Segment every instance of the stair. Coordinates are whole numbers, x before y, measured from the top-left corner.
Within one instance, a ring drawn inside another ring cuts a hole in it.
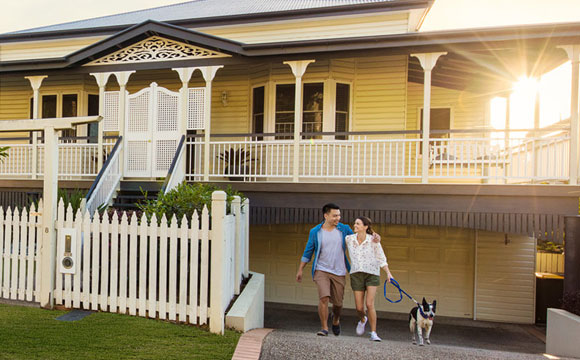
[[[147,192],[147,199],[156,199],[157,195],[161,188],[162,184],[154,181],[141,181],[143,180],[136,181],[126,180],[120,182],[120,189],[117,193],[117,195],[113,201],[113,207],[118,209],[127,210],[137,210],[137,203],[145,199],[143,192]]]

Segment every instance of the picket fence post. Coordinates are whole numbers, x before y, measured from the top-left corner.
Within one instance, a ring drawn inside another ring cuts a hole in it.
[[[210,301],[210,315],[209,328],[212,333],[224,334],[225,306],[223,303],[223,291],[225,273],[225,262],[223,262],[225,241],[224,230],[224,220],[226,213],[226,193],[222,191],[215,191],[212,195],[211,222],[211,278],[209,283],[211,284]]]
[[[241,198],[235,195],[231,205],[232,212],[235,217],[235,233],[234,270],[235,275],[234,282],[234,294],[239,296],[240,292],[240,288],[242,268],[242,263],[244,254],[242,252],[242,242],[244,238],[244,234],[241,234],[242,219],[241,206]]]
[[[250,200],[246,199],[243,204],[244,214],[244,219],[245,223],[244,230],[244,259],[243,274],[244,278],[249,278],[249,238],[250,220],[249,222],[250,216]]]

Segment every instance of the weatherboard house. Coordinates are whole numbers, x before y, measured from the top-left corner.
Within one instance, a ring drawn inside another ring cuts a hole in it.
[[[440,315],[521,323],[534,323],[536,242],[542,240],[562,241],[563,216],[578,213],[579,176],[578,69],[580,53],[580,22],[423,33],[420,27],[433,1],[422,0],[232,1],[197,1],[50,26],[0,35],[0,120],[102,116],[101,124],[84,124],[60,133],[58,175],[63,187],[89,189],[95,181],[110,189],[107,197],[89,205],[136,200],[131,189],[153,189],[166,178],[164,191],[182,181],[230,184],[250,197],[250,269],[266,276],[265,301],[295,304],[316,304],[314,283],[297,284],[293,278],[310,228],[321,220],[321,205],[330,201],[340,204],[345,223],[364,213],[376,222],[393,274],[409,293],[437,299]],[[538,109],[526,132],[508,125],[515,115],[506,104],[505,129],[492,128],[490,105],[492,98],[508,97],[519,76],[536,78],[569,61],[573,61],[571,118],[541,128]],[[0,165],[0,185],[3,203],[12,202],[42,188],[44,139],[40,132],[2,133],[1,145],[10,147],[9,156]],[[392,305],[377,301],[378,310],[408,311],[409,304]],[[353,307],[352,295],[345,294],[346,307]],[[110,176],[114,157],[118,175]]]

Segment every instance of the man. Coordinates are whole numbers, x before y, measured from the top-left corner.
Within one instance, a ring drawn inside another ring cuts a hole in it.
[[[329,302],[333,304],[332,313],[332,331],[337,337],[341,332],[340,317],[343,301],[346,273],[351,269],[345,252],[346,248],[345,237],[353,233],[350,226],[340,223],[341,216],[339,205],[330,203],[323,206],[324,222],[311,229],[296,277],[297,282],[301,282],[304,268],[314,255],[312,273],[313,279],[317,286],[319,298],[318,309],[321,325],[321,329],[316,335],[323,336],[328,336],[328,306]],[[379,242],[381,237],[375,234],[374,242]]]

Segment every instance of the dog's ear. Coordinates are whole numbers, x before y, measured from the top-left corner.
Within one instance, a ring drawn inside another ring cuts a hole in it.
[[[423,305],[428,305],[427,301],[426,301],[425,297],[423,297],[422,302]]]
[[[433,302],[433,310],[435,311],[437,303],[437,302],[435,299]]]

